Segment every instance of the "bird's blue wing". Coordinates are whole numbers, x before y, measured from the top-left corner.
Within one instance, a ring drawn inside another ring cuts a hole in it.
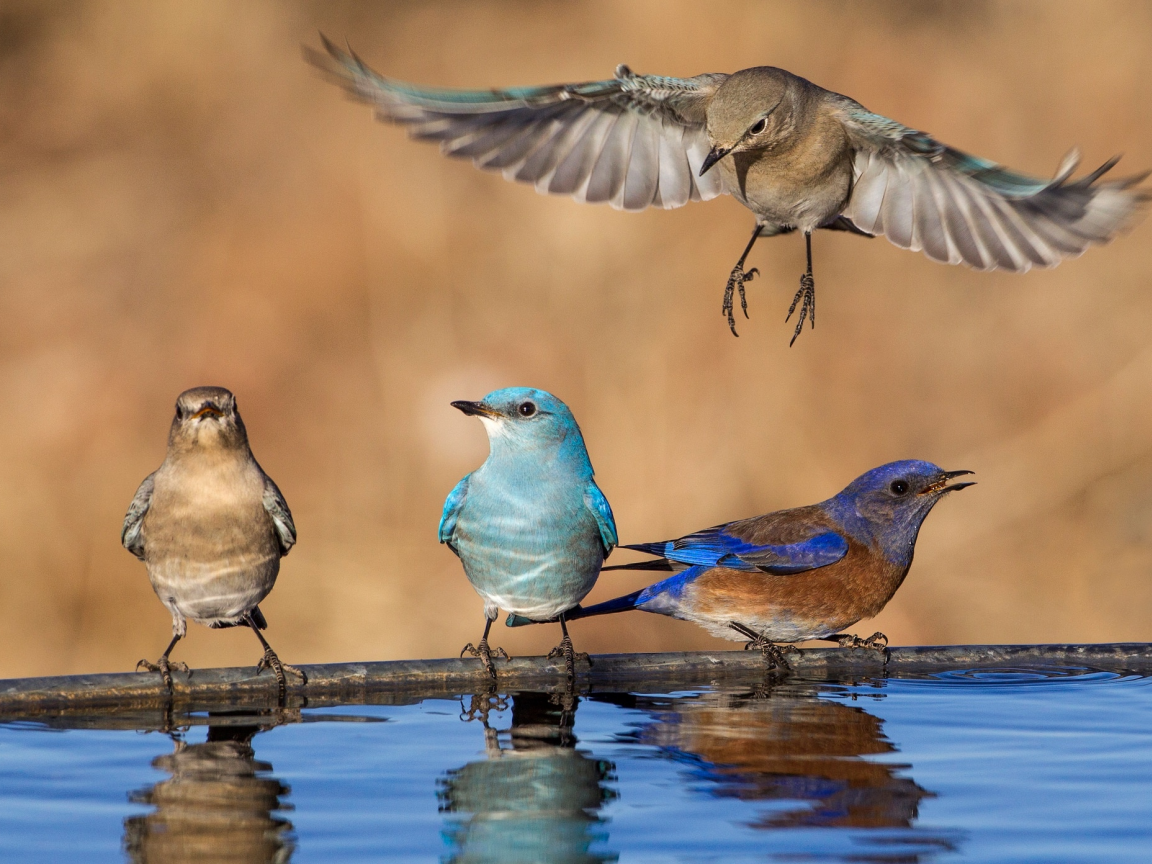
[[[829,94],[826,104],[843,125],[854,152],[854,181],[850,199],[842,215],[858,228],[870,234],[882,234],[899,247],[925,252],[933,260],[982,268],[1023,272],[1034,266],[1049,267],[1085,251],[1092,244],[1106,242],[1130,224],[1149,200],[1149,192],[1133,188],[1145,175],[1097,183],[1116,162],[1114,158],[1083,178],[1069,181],[1080,157],[1074,151],[1065,157],[1053,180],[1036,178],[949,147],[929,135],[872,112],[847,97]]]
[[[446,544],[455,552],[455,548],[452,542],[452,538],[460,511],[467,497],[468,484],[471,474],[467,474],[461,479],[449,494],[445,501],[438,529],[439,542]]]
[[[589,480],[583,495],[585,505],[595,518],[600,534],[604,548],[606,557],[618,543],[618,537],[613,514],[608,501],[594,481]]]
[[[471,159],[478,168],[500,171],[505,178],[533,184],[539,192],[569,195],[589,203],[606,202],[619,209],[641,210],[649,206],[679,207],[691,200],[706,200],[722,193],[718,171],[697,176],[709,149],[706,128],[706,108],[713,93],[728,76],[719,72],[686,78],[640,75],[621,65],[614,78],[583,83],[467,91],[417,87],[376,74],[354,55],[323,39],[328,55],[305,49],[306,57],[356,98],[373,106],[379,118],[406,125],[414,138],[438,141],[445,155]]]
[[[841,559],[847,553],[848,543],[841,535],[830,531],[794,544],[760,545],[748,542],[727,533],[723,525],[663,543],[637,544],[622,547],[645,552],[688,565],[718,566],[750,572],[760,571],[781,575],[797,573],[829,565]]]
[[[842,559],[848,552],[848,542],[844,537],[832,530],[798,543],[779,545],[767,545],[743,552],[726,555],[718,560],[717,565],[737,569],[745,569],[749,566],[757,570],[777,575],[789,575],[808,571],[831,565]]]

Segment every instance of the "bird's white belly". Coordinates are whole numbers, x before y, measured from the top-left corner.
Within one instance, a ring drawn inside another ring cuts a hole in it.
[[[149,578],[158,596],[171,611],[202,624],[234,623],[251,610],[273,589],[279,569],[279,555],[264,553],[231,554],[226,560],[196,562],[186,559],[171,558],[149,565]]]

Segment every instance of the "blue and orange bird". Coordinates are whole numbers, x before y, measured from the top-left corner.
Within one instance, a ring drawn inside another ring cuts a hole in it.
[[[831,499],[815,505],[783,510],[710,528],[670,541],[622,546],[660,557],[658,561],[643,561],[607,569],[664,569],[677,571],[667,579],[623,597],[567,613],[570,619],[638,609],[698,623],[716,637],[748,641],[747,648],[759,648],[772,667],[789,668],[778,644],[822,639],[845,647],[885,649],[888,639],[880,632],[866,639],[841,632],[859,621],[877,615],[894,595],[910,569],[919,528],[933,507],[945,494],[974,484],[948,482],[970,471],[945,471],[930,462],[910,460],[890,463],[867,472]],[[512,626],[530,622],[516,618]]]
[[[469,643],[462,651],[480,658],[489,676],[496,678],[491,653],[508,659],[503,649],[489,650],[489,630],[501,607],[526,622],[560,622],[563,638],[549,657],[564,656],[568,678],[573,678],[576,656],[568,633],[565,617],[593,588],[605,558],[618,542],[612,509],[597,485],[579,426],[566,404],[545,391],[528,388],[508,388],[491,392],[479,402],[455,401],[452,406],[483,421],[490,442],[490,454],[481,467],[462,478],[446,499],[439,527],[439,538],[460,558],[467,577],[484,602],[486,625],[478,646]]]

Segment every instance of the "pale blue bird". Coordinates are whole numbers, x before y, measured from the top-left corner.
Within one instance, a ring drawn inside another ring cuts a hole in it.
[[[594,586],[603,561],[618,542],[612,510],[596,483],[579,426],[567,405],[547,392],[530,388],[508,388],[492,392],[479,402],[455,401],[452,406],[481,420],[489,437],[490,455],[481,467],[463,478],[446,498],[438,536],[461,559],[467,577],[484,602],[486,625],[478,646],[469,643],[462,651],[480,658],[490,677],[496,677],[487,636],[500,608],[534,622],[559,621],[564,638],[549,656],[564,656],[568,678],[574,677],[575,654],[565,621],[565,613],[578,605]],[[494,653],[506,659],[508,655],[499,647]]]

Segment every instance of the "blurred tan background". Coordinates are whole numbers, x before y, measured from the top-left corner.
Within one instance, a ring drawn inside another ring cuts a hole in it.
[[[139,481],[161,462],[175,395],[188,386],[219,383],[236,391],[257,456],[289,499],[301,535],[265,608],[271,642],[290,663],[453,655],[482,630],[481,604],[435,531],[444,495],[487,455],[483,427],[447,405],[509,384],[545,387],[569,402],[580,422],[625,543],[663,539],[723,521],[826,498],[874,465],[912,456],[978,472],[979,486],[944,501],[925,525],[910,578],[881,617],[857,630],[884,629],[896,643],[1152,640],[1152,225],[1051,271],[1015,276],[944,267],[880,241],[824,233],[815,240],[821,318],[790,350],[784,316],[804,263],[801,239],[762,240],[752,256],[751,317],[733,340],[719,313],[722,285],[750,230],[752,216],[730,199],[634,215],[542,196],[410,141],[315,75],[300,57],[319,31],[351,45],[381,72],[426,84],[480,87],[604,78],[622,61],[640,71],[676,75],[778,64],[952,144],[1029,172],[1049,176],[1069,146],[1082,146],[1086,170],[1123,151],[1119,174],[1152,168],[1152,6],[1142,2],[621,2],[187,3],[182,0],[53,4],[3,0],[0,24],[0,676],[124,669],[163,650],[171,625],[140,564],[118,544],[121,519]],[[686,623],[636,613],[575,624],[577,648],[597,652],[721,645]],[[260,651],[251,633],[193,628],[175,656],[194,665],[255,663]],[[500,629],[495,640],[514,654],[546,651],[557,628]],[[645,575],[605,574],[590,601],[641,586]]]

